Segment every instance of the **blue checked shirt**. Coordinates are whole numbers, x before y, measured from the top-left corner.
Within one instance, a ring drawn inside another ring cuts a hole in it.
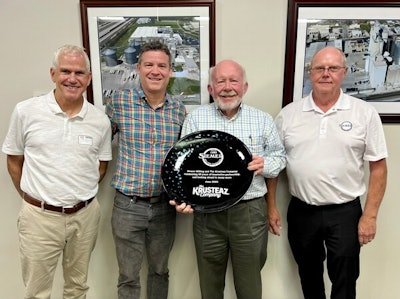
[[[252,155],[264,156],[264,169],[261,175],[255,176],[249,189],[244,196],[243,200],[264,196],[267,190],[264,178],[276,177],[284,169],[286,165],[285,151],[278,134],[272,117],[268,114],[255,108],[246,105],[242,103],[239,111],[233,118],[229,119],[224,116],[214,103],[202,106],[188,114],[183,125],[181,136],[183,137],[191,133],[202,130],[219,130],[233,135],[242,141],[249,149]]]
[[[164,157],[168,151],[175,143],[178,139],[185,116],[186,112],[184,105],[176,99],[167,94],[163,105],[154,109],[148,104],[144,93],[141,88],[133,88],[135,89],[119,91],[114,94],[111,102],[106,105],[106,113],[110,119],[114,134],[118,131],[118,159],[116,165],[116,169],[112,179],[112,186],[126,195],[133,195],[146,197],[159,195],[162,190],[161,173],[161,169]]]

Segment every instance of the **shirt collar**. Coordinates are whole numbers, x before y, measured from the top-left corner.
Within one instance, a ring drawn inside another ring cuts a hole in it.
[[[334,105],[328,112],[332,111],[341,110],[346,110],[350,109],[351,104],[349,98],[345,96],[341,88],[339,98],[338,100]],[[312,96],[312,92],[310,92],[310,94],[306,97],[304,102],[303,105],[303,110],[304,112],[313,110],[316,111],[321,111],[315,103]]]
[[[147,99],[145,94],[141,86],[138,86],[137,88],[139,96],[142,101],[143,104],[147,104],[148,105]],[[169,105],[170,102],[172,98],[173,97],[169,94],[167,92],[164,98],[164,102],[160,104],[160,105],[156,107],[156,109],[161,107]]]
[[[224,115],[222,111],[218,106],[216,102],[214,100],[214,106],[218,114],[230,121],[232,121],[236,119],[239,115],[241,111],[243,108],[243,102],[240,103],[239,108],[237,112],[233,117],[229,119]]]
[[[60,107],[57,102],[54,95],[54,90],[52,90],[47,96],[47,102],[49,107],[52,112],[53,113],[57,115],[57,114],[61,114],[65,115],[65,114]],[[79,113],[73,116],[72,118],[78,117],[82,119],[84,118],[87,112],[89,103],[88,103],[86,99],[84,99],[82,107]]]

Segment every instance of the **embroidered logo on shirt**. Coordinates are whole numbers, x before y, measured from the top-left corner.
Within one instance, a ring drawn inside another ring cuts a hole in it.
[[[345,121],[341,123],[340,126],[343,131],[350,131],[352,128],[352,123],[349,121]]]
[[[215,167],[219,165],[223,162],[224,158],[224,156],[221,150],[217,148],[210,148],[208,149],[202,153],[199,154],[199,158],[202,159],[203,163],[208,166],[211,167]]]

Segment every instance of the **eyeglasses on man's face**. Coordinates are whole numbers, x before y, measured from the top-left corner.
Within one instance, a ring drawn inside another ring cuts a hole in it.
[[[311,73],[312,72],[317,74],[321,74],[325,72],[326,71],[328,71],[328,73],[336,73],[343,69],[348,68],[345,66],[330,66],[326,67],[322,66],[317,66],[309,69]]]

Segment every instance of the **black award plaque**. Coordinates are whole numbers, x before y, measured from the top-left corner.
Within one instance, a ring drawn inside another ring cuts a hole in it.
[[[247,191],[251,184],[253,179],[254,173],[247,169],[248,163],[252,160],[252,156],[245,144],[233,135],[221,131],[211,130],[205,130],[192,133],[182,138],[170,149],[165,158],[162,168],[162,179],[164,187],[170,198],[175,200],[178,204],[184,202],[191,205],[196,212],[201,212],[205,213],[221,211],[230,207],[239,201]]]

